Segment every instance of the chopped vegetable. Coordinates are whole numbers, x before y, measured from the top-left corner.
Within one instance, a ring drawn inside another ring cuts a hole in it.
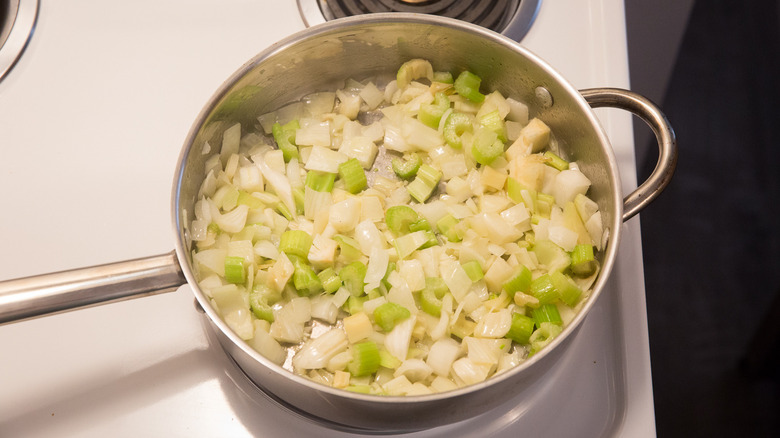
[[[349,371],[353,376],[358,377],[370,375],[376,372],[380,364],[380,357],[379,350],[376,343],[372,341],[365,341],[351,346],[353,359],[348,366]]]
[[[293,120],[284,125],[277,123],[274,124],[272,130],[273,136],[279,148],[283,153],[285,163],[294,158],[297,159],[300,157],[297,145],[295,143],[295,138],[296,132],[300,127],[298,120]]]
[[[367,187],[367,181],[364,169],[360,163],[356,158],[352,158],[339,165],[339,175],[345,186],[346,190],[353,194],[358,193]]]
[[[264,356],[300,375],[340,389],[370,394],[403,395],[430,394],[480,382],[526,360],[559,336],[591,291],[607,234],[598,204],[588,197],[591,183],[573,155],[558,154],[555,135],[544,121],[530,116],[527,105],[494,89],[483,95],[481,78],[471,72],[435,72],[429,61],[415,58],[403,64],[385,89],[375,86],[380,82],[347,80],[342,89],[320,92],[258,118],[262,127],[243,135],[237,122],[222,133],[222,149],[205,158],[204,176],[190,225],[193,266],[198,283],[228,327]]]
[[[390,332],[395,326],[399,322],[409,317],[410,313],[408,309],[398,304],[390,302],[381,305],[374,310],[374,321],[386,332]]]
[[[409,180],[415,177],[422,163],[421,157],[417,153],[412,153],[405,157],[405,159],[395,158],[392,161],[392,167],[395,174],[400,178],[405,180]]]
[[[422,164],[418,170],[415,179],[406,187],[410,195],[416,200],[421,203],[424,203],[431,195],[440,181],[442,176],[442,172],[427,164]]]
[[[468,71],[463,71],[454,82],[454,87],[458,94],[474,102],[479,103],[485,99],[485,95],[480,93],[481,78],[478,76]]]

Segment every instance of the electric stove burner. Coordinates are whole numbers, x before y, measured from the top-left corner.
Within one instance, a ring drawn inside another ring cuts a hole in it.
[[[500,33],[504,33],[517,40],[524,36],[536,15],[541,0],[298,0],[299,8],[307,25],[312,25],[331,20],[345,17],[375,13],[395,12],[418,13],[443,16],[457,19],[481,26]]]

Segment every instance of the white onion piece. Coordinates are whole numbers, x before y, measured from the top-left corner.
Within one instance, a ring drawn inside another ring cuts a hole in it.
[[[346,350],[348,343],[346,335],[341,328],[333,328],[314,339],[308,340],[291,360],[295,369],[302,370],[324,368],[335,355]]]

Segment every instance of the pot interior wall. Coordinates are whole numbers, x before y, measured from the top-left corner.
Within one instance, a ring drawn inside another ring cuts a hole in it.
[[[598,122],[574,89],[560,76],[518,45],[487,30],[446,22],[437,24],[397,19],[373,22],[370,26],[348,19],[339,26],[337,21],[324,26],[312,37],[299,41],[294,36],[278,43],[249,62],[227,81],[210,106],[204,110],[194,139],[186,147],[190,148],[181,177],[180,209],[191,209],[202,178],[205,159],[210,155],[199,153],[206,141],[212,149],[220,147],[223,129],[239,121],[244,133],[258,126],[257,117],[316,91],[331,91],[342,86],[347,78],[362,80],[371,79],[380,84],[392,79],[398,67],[407,60],[417,58],[429,59],[437,70],[457,72],[467,69],[482,77],[482,90],[499,90],[505,95],[526,103],[530,107],[530,117],[538,117],[550,126],[555,135],[557,146],[552,146],[565,158],[577,161],[593,183],[590,194],[600,205],[605,225],[615,222],[614,212],[620,199],[616,197],[613,170],[609,165],[611,153],[600,130],[594,129]],[[553,104],[547,107],[537,94],[539,86],[548,91]]]

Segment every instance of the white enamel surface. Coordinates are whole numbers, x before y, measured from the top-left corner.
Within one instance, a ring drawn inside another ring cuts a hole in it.
[[[170,188],[180,147],[196,114],[221,82],[258,51],[304,26],[294,1],[264,0],[100,2],[93,0],[61,2],[42,0],[37,28],[25,53],[0,87],[0,280],[169,252],[174,240],[169,218]],[[315,424],[283,410],[250,385],[217,344],[194,308],[191,292],[185,286],[175,293],[119,303],[0,327],[0,435],[33,437],[178,436],[307,436],[338,437],[345,433]],[[499,409],[469,421],[406,436],[655,436],[639,222],[635,218],[626,224],[612,279],[561,362],[554,367],[532,396],[511,401]],[[579,88],[602,86],[629,87],[622,2],[615,0],[544,0],[537,21],[523,43],[550,63]],[[598,110],[614,147],[626,193],[636,187],[630,116],[616,110]]]

